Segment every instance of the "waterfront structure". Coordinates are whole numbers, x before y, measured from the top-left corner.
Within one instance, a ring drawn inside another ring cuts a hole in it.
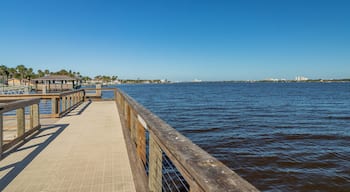
[[[71,76],[59,75],[48,75],[50,76],[46,76],[38,78],[32,80],[34,83],[34,89],[37,91],[49,92],[62,91],[72,90],[80,87],[81,83],[81,80],[77,78],[69,77]]]
[[[7,85],[10,86],[33,86],[33,85],[30,80],[24,79],[11,78],[7,80]]]

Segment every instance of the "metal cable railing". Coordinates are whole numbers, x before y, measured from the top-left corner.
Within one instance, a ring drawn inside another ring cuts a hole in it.
[[[188,192],[189,190],[189,185],[181,174],[177,169],[176,167],[171,161],[167,155],[163,152],[163,167],[162,171],[163,177],[162,175],[163,183],[163,188],[162,186],[163,192]]]

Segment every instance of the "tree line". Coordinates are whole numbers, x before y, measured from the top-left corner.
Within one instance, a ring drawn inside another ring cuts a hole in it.
[[[26,66],[22,65],[18,65],[15,67],[8,67],[5,65],[0,65],[0,75],[6,78],[7,79],[13,78],[24,79],[28,79],[28,80],[46,76],[47,75],[64,75],[83,79],[87,79],[81,75],[80,72],[75,72],[71,70],[68,70],[62,69],[58,71],[54,72],[47,70],[49,69],[42,70],[40,69],[35,72],[32,68],[27,68]]]
[[[99,81],[106,82],[110,82],[114,81],[118,79],[118,76],[111,76],[101,75],[97,75],[99,76],[95,76],[94,79],[94,80]]]
[[[64,75],[72,77],[81,79],[81,80],[86,82],[87,81],[93,80],[98,81],[105,83],[112,82],[118,80],[118,76],[112,75],[113,76],[99,75],[95,76],[93,79],[87,76],[83,76],[78,72],[74,72],[76,71],[62,69],[58,71],[54,72],[51,71],[47,69],[43,70],[40,69],[36,71],[33,70],[33,68],[29,68],[21,64],[22,65],[18,65],[15,67],[8,67],[5,65],[0,65],[0,74],[3,78],[0,81],[3,81],[6,77],[6,80],[11,78],[24,79],[30,80],[33,79],[46,76],[47,75]],[[123,83],[160,83],[163,81],[159,80],[142,80],[138,79],[136,80],[132,80],[128,79],[130,80],[119,80]]]

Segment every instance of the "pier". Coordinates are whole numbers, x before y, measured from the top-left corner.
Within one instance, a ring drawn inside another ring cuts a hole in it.
[[[158,192],[165,191],[258,191],[257,189],[219,161],[213,157],[123,92],[117,89],[95,89],[71,91],[54,94],[36,95],[14,95],[1,97],[0,112],[1,144],[0,179],[0,191],[146,191]],[[104,92],[109,92],[114,96],[107,99],[95,97]],[[95,91],[93,99],[89,98],[88,92]],[[44,109],[43,102],[49,109]]]

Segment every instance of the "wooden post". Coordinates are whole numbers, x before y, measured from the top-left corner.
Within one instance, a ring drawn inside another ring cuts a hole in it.
[[[75,93],[71,94],[70,98],[71,96],[71,107],[74,106],[74,94]]]
[[[124,110],[124,101],[121,95],[118,95],[120,102],[119,100],[119,105],[121,109],[122,113]]]
[[[131,124],[130,122],[131,132],[131,138],[134,143],[137,144],[137,136],[136,121],[137,121],[135,112],[132,110],[130,110],[131,114],[130,113]]]
[[[80,101],[80,94],[81,92],[80,91],[76,93],[77,103],[80,103],[81,99]]]
[[[140,122],[138,120],[137,123],[137,153],[139,157],[146,166],[147,161],[146,156],[146,133],[144,128]]]
[[[74,94],[75,98],[74,96],[74,102],[75,100],[74,104],[80,103],[79,102],[79,94],[78,96],[79,92],[78,92]]]
[[[76,95],[76,103],[79,103],[80,101],[80,95],[79,97],[80,93],[81,92],[77,92]]]
[[[150,148],[149,171],[149,191],[152,192],[162,192],[162,152],[159,146],[153,138],[153,134],[150,134],[149,143],[150,141]]]
[[[0,158],[2,156],[3,148],[3,115],[4,114],[0,113]]]
[[[123,109],[124,107],[123,113],[124,111],[124,116],[126,124],[126,126],[128,126],[127,121],[127,104],[124,99],[124,104],[122,105],[124,105]]]
[[[102,93],[101,88],[101,84],[96,84],[96,96],[101,97]]]
[[[117,102],[120,107],[121,105],[121,100],[122,102],[121,97],[121,96],[117,91],[116,93],[116,97],[118,102]]]
[[[41,126],[40,125],[40,113],[39,104],[34,104],[33,106],[32,104],[33,116],[33,127]]]
[[[121,112],[122,111],[125,116],[124,110],[125,111],[124,107],[125,109],[124,99],[122,96],[120,99]]]
[[[85,101],[85,93],[86,95],[85,91],[82,91],[81,94],[81,98],[82,96],[81,101]]]
[[[54,115],[58,113],[59,111],[58,112],[59,105],[58,107],[58,102],[57,97],[56,99],[55,97],[51,99],[52,110],[51,114],[52,112],[52,115]]]
[[[62,112],[66,111],[66,96],[63,96],[62,99]]]
[[[61,106],[61,97],[58,97],[57,100],[57,114],[59,115],[61,112],[62,111]]]
[[[16,111],[17,121],[17,137],[22,136],[24,134],[25,130],[25,111],[23,107],[22,108],[18,108]]]
[[[131,117],[130,110],[131,112],[130,108],[130,107],[131,106],[127,105],[127,125],[128,129],[131,129]]]
[[[74,106],[76,101],[76,93],[73,93],[72,96],[72,106]]]
[[[74,106],[75,102],[75,93],[71,94],[71,106]]]
[[[133,109],[132,111],[129,107],[129,113],[130,111],[129,118],[130,124],[129,122],[130,127],[131,141],[135,143],[135,136],[134,125],[133,127],[134,123],[134,116]]]
[[[118,97],[120,101],[119,100],[121,108],[123,111],[123,99],[122,94],[121,96],[119,92],[118,95]]]
[[[69,110],[72,106],[72,95],[69,95],[68,98],[68,108]]]
[[[70,100],[69,96],[66,96],[66,110],[68,110],[70,106],[69,107]]]
[[[81,101],[85,101],[85,93],[86,95],[85,91],[82,91],[81,94],[82,98]]]
[[[70,103],[69,105],[70,101],[70,97],[68,96],[66,96],[66,110],[69,110],[70,106]]]
[[[32,104],[29,108],[29,112],[30,116],[29,114],[30,118],[30,128],[31,130],[34,126],[33,111],[33,106]]]

